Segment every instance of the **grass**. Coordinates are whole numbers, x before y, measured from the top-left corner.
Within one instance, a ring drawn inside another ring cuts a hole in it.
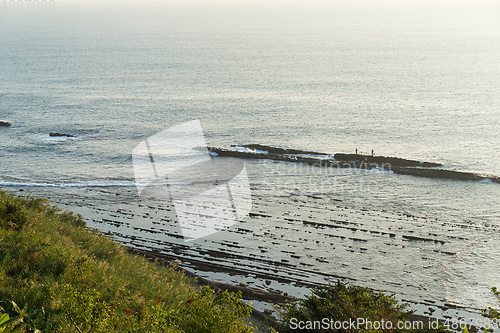
[[[242,302],[240,295],[227,292],[217,295],[209,288],[198,290],[190,286],[193,280],[174,270],[174,266],[166,267],[152,264],[144,258],[128,254],[125,248],[102,235],[98,231],[87,228],[81,217],[51,206],[46,199],[32,197],[16,198],[1,190],[0,195],[0,296],[2,308],[0,312],[0,331],[7,332],[14,328],[27,332],[133,332],[251,332],[247,324],[251,309]]]

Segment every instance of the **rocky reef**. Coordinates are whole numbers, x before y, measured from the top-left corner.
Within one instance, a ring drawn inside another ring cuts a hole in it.
[[[310,151],[275,147],[258,144],[248,144],[250,145],[237,146],[235,145],[230,148],[208,147],[209,151],[221,156],[256,159],[265,159],[296,163],[300,163],[313,166],[324,167],[374,169],[379,169],[392,172],[398,174],[430,178],[438,178],[473,181],[490,180],[493,182],[500,183],[500,177],[496,176],[484,175],[472,172],[468,172],[444,169],[443,164],[434,162],[420,161],[395,157],[353,154],[337,153],[333,155],[329,154]],[[246,149],[236,149],[242,147]]]

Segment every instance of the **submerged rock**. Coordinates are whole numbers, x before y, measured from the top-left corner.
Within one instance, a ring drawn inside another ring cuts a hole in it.
[[[12,125],[11,123],[3,121],[0,121],[0,126],[2,126],[7,127]]]
[[[74,135],[61,133],[57,133],[51,132],[49,135],[52,137],[77,137]]]

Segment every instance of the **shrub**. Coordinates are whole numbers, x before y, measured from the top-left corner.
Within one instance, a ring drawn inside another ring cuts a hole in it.
[[[292,328],[292,324],[296,327],[298,322],[321,322],[324,318],[338,322],[356,322],[356,327],[347,325],[338,329],[326,326],[302,330],[308,332],[340,332],[344,333],[365,332],[432,332],[437,333],[448,332],[442,327],[433,330],[426,326],[422,329],[398,330],[397,322],[404,322],[408,320],[408,316],[411,312],[407,310],[408,304],[399,304],[393,295],[389,296],[379,292],[374,292],[366,288],[348,285],[339,281],[334,285],[312,288],[312,294],[304,299],[288,302],[284,305],[276,308],[280,318],[277,330],[281,332],[297,332]],[[357,319],[364,320],[373,324],[361,325],[358,332]],[[391,325],[377,326],[375,323],[391,322]]]

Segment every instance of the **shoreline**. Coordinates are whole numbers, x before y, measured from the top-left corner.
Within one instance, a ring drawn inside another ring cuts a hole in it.
[[[249,288],[246,286],[240,286],[222,283],[208,280],[181,267],[177,266],[176,270],[195,279],[199,285],[203,286],[207,285],[217,292],[222,292],[226,290],[232,292],[242,292],[242,299],[247,300],[256,301],[254,300],[262,301],[267,303],[271,302],[274,304],[283,304],[287,301],[297,300],[297,298],[272,292],[265,291],[258,289]],[[175,261],[169,261],[162,256],[152,252],[143,251],[132,248],[128,248],[128,252],[135,255],[143,256],[151,260],[149,261],[155,263],[159,261],[163,265],[168,265],[175,264]],[[252,316],[263,323],[265,322],[273,326],[277,325],[277,318],[270,313],[264,313],[251,306],[252,310]],[[438,320],[441,325],[445,324],[446,320],[441,318],[429,316],[418,315],[413,313],[408,315],[408,320],[414,322],[421,322],[426,325],[434,321]],[[472,325],[467,326],[469,332],[474,333],[481,332],[479,327]],[[456,329],[457,332],[461,332],[461,329]],[[492,330],[488,330],[488,332],[493,332]]]
[[[46,189],[50,193],[65,192],[62,196],[52,195],[53,202],[67,209],[82,214],[90,226],[97,227],[102,233],[111,235],[117,241],[140,250],[147,250],[156,255],[160,254],[168,261],[181,260],[184,269],[209,281],[236,286],[243,284],[250,285],[251,289],[266,292],[279,291],[300,297],[296,292],[338,279],[388,293],[401,294],[400,300],[420,306],[419,314],[423,315],[430,308],[434,309],[431,313],[439,317],[453,316],[460,311],[471,313],[467,308],[440,305],[439,294],[412,292],[410,287],[395,283],[396,276],[387,276],[383,285],[370,283],[369,279],[363,278],[359,273],[367,273],[367,277],[377,277],[376,266],[361,266],[359,271],[348,274],[339,270],[333,273],[325,269],[331,265],[340,268],[355,258],[359,259],[371,257],[374,253],[363,249],[377,248],[385,242],[393,243],[400,252],[403,248],[429,251],[443,260],[454,257],[461,245],[461,240],[453,237],[426,237],[411,225],[427,224],[436,235],[442,227],[437,222],[411,215],[406,216],[374,211],[366,211],[344,207],[341,202],[330,201],[324,198],[301,197],[279,198],[277,202],[270,203],[265,199],[257,199],[248,221],[240,223],[217,238],[187,245],[183,241],[169,207],[149,206],[139,203],[137,207],[134,188],[103,189],[75,189],[70,193],[79,193],[77,197],[68,196],[67,189]],[[321,243],[317,247],[320,252],[313,252],[307,247],[316,247],[316,242],[295,238],[313,232],[321,239],[330,239],[339,245],[331,256],[343,255],[343,261],[336,263],[321,254]],[[304,255],[289,248],[297,245],[297,239],[306,248]],[[255,240],[259,247],[244,243],[251,239]],[[402,227],[401,231],[384,229],[391,226]],[[374,219],[378,221],[373,227],[366,223]],[[316,254],[307,260],[306,253]],[[204,275],[203,271],[220,273]],[[402,281],[412,282],[403,275]],[[297,214],[305,215],[293,218]],[[25,195],[19,191],[17,195]]]
[[[216,292],[220,292],[227,291],[236,293],[240,291],[242,292],[242,299],[247,300],[254,301],[256,300],[266,302],[272,301],[279,304],[283,304],[285,300],[295,300],[296,298],[268,292],[261,290],[228,284],[220,283],[206,279],[178,266],[176,266],[175,270],[181,272],[186,275],[189,276],[195,280],[198,287],[208,285]],[[133,248],[128,248],[128,252],[135,255],[143,256],[151,260],[149,261],[153,263],[160,261],[161,265],[175,264],[175,261],[168,261],[152,253],[138,250]],[[270,314],[257,310],[255,307],[248,305],[252,310],[252,316],[263,323],[267,322],[274,326],[277,324],[277,319]]]

